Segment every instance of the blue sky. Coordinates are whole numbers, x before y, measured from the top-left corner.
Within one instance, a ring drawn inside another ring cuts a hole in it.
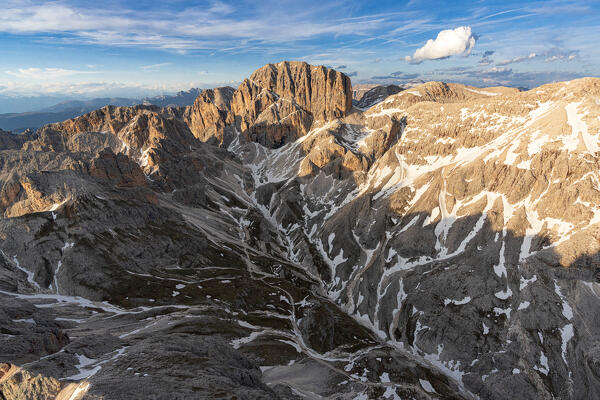
[[[336,67],[352,76],[353,82],[395,82],[413,79],[453,81],[480,86],[506,85],[532,87],[548,82],[600,75],[600,1],[425,1],[287,1],[192,1],[106,0],[95,2],[76,0],[39,1],[21,0],[4,0],[0,17],[0,96],[28,96],[47,95],[84,97],[149,95],[199,87],[235,85],[261,65],[287,60],[299,60]]]

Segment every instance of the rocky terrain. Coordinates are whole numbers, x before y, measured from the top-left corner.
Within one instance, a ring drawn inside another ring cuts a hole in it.
[[[479,88],[435,82],[396,92],[377,88],[362,105],[353,107],[351,80],[339,71],[297,62],[283,62],[258,69],[237,88],[206,90],[188,107],[108,107],[22,135],[0,132],[0,301],[0,399],[183,399],[187,398],[338,399],[582,399],[600,396],[600,293],[598,264],[600,245],[600,78],[550,84],[525,92],[507,88]]]
[[[355,90],[354,93],[354,97],[355,105],[359,110],[363,111],[386,99],[386,98],[390,96],[398,93],[404,89],[396,85],[379,85],[375,86],[364,92]]]

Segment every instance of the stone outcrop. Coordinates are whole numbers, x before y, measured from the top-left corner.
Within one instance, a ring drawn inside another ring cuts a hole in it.
[[[97,157],[92,160],[90,170],[90,175],[99,178],[107,179],[113,182],[116,186],[127,187],[143,186],[147,184],[147,180],[138,164],[131,161],[128,157],[121,153],[115,154],[110,148],[106,148],[99,153]]]
[[[252,83],[275,94],[280,98],[292,100],[302,108],[310,113],[315,120],[329,120],[342,117],[348,114],[351,108],[352,91],[350,79],[341,72],[322,66],[312,66],[304,62],[283,62],[276,64],[269,64],[255,71],[248,80]]]
[[[383,101],[390,96],[398,93],[404,89],[396,85],[379,85],[381,86],[376,86],[370,89],[365,92],[360,94],[360,99],[356,101],[356,106],[362,109],[367,109],[374,105]]]
[[[30,399],[55,398],[61,390],[61,383],[55,379],[38,376],[33,376],[29,373],[21,369],[14,365],[8,364],[0,364],[0,392],[5,399]]]
[[[10,132],[4,131],[0,128],[0,149],[11,149],[15,150],[20,148],[29,138],[29,134],[25,134],[15,135]]]
[[[197,97],[192,106],[186,109],[184,119],[195,137],[204,142],[211,140],[215,140],[216,144],[223,145],[226,127],[233,122],[233,117],[231,113],[231,102],[235,90],[230,87],[220,87],[218,88],[205,90]]]
[[[15,365],[7,364],[0,364],[0,394],[3,399],[35,400],[40,399],[71,400],[83,400],[89,386],[87,382],[64,384],[54,378],[41,375],[43,374],[34,375],[23,369]]]
[[[269,64],[254,72],[248,79],[244,80],[233,95],[232,108],[238,130],[249,140],[258,142],[269,147],[279,147],[306,134],[314,121],[326,121],[346,116],[352,108],[352,93],[350,79],[342,73],[322,66],[316,67],[303,62],[283,62],[276,64]]]
[[[382,85],[374,84],[355,84],[357,85],[353,85],[353,102],[354,104],[358,103],[367,92],[376,87],[380,86]]]

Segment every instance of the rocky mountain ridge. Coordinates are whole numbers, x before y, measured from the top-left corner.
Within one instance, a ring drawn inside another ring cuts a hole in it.
[[[109,107],[14,138],[0,131],[0,206],[5,216],[0,222],[2,325],[0,345],[7,371],[19,368],[49,384],[29,386],[0,378],[0,392],[19,391],[51,396],[68,387],[81,389],[74,398],[140,398],[146,396],[274,398],[591,398],[598,394],[600,352],[595,332],[600,289],[597,282],[599,212],[598,145],[600,130],[600,80],[591,78],[547,85],[525,92],[507,88],[477,88],[434,81],[395,93],[380,93],[363,109],[353,108],[350,78],[333,70],[295,61],[261,67],[237,88],[221,88],[203,92],[191,107]]]
[[[127,98],[96,98],[88,100],[66,100],[52,106],[33,111],[21,113],[10,113],[0,114],[0,127],[6,130],[10,130],[16,133],[20,133],[28,129],[34,130],[42,126],[52,123],[58,122],[88,113],[106,105],[123,106],[131,106],[139,104],[161,106],[159,107],[175,106],[190,106],[201,93],[201,89],[193,88],[187,91],[181,91],[173,95],[164,95],[139,99]]]

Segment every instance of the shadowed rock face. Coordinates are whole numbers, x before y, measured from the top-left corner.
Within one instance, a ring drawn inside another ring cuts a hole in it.
[[[362,109],[366,109],[371,107],[378,103],[384,101],[388,97],[397,93],[398,93],[404,89],[396,85],[384,85],[380,86],[376,86],[370,89],[363,93],[360,93],[360,98],[356,102],[357,107]]]
[[[600,122],[600,80],[590,79],[547,85],[527,92],[432,82],[391,95],[364,111],[350,109],[346,92],[347,78],[334,71],[301,63],[281,63],[260,68],[234,92],[227,87],[205,92],[191,108],[111,107],[16,138],[0,132],[0,272],[0,389],[3,396],[51,397],[72,399],[171,398],[349,398],[490,399],[597,398],[600,392],[598,333],[600,302],[598,281],[600,202],[598,169]]]

